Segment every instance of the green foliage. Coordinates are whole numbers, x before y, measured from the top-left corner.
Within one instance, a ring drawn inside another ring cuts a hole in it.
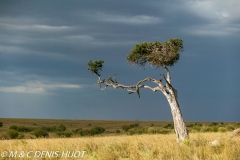
[[[179,53],[183,51],[183,41],[180,39],[175,39],[171,38],[168,42],[162,42],[162,43],[157,41],[155,42],[145,42],[141,44],[136,44],[135,46],[127,56],[127,59],[130,63],[139,65],[140,66],[144,66],[147,62],[151,65],[158,67],[167,66],[172,66],[178,61],[180,57]]]
[[[0,127],[4,126],[3,125],[3,122],[0,122]]]
[[[97,75],[100,76],[99,70],[102,70],[103,65],[104,61],[102,60],[98,60],[92,61],[91,59],[88,63],[88,70],[92,71],[92,73]]]
[[[45,127],[41,127],[41,130],[43,130],[47,132],[55,132],[56,130],[56,126],[51,127],[47,127],[43,126]]]
[[[37,138],[42,137],[48,137],[49,136],[48,132],[44,131],[46,130],[41,129],[37,129],[35,130],[31,133],[37,137]]]
[[[7,135],[12,139],[16,139],[19,135],[18,131],[17,131],[13,129],[9,129],[7,132]]]
[[[174,129],[174,124],[172,123],[168,124],[163,127],[169,129]]]
[[[211,128],[209,126],[205,125],[203,126],[201,126],[201,128],[200,132],[210,132],[211,130]]]
[[[156,133],[162,134],[166,134],[171,132],[171,129],[168,129],[160,127],[158,128]]]
[[[15,130],[19,132],[29,132],[33,131],[33,128],[23,126],[19,126],[13,125],[14,126],[10,126],[9,129],[11,129]]]
[[[91,135],[93,135],[100,134],[105,132],[105,128],[101,127],[97,127],[97,126],[91,129]]]
[[[66,127],[63,125],[59,125],[56,129],[56,131],[61,131],[59,132],[63,131],[66,131]]]
[[[106,129],[105,128],[96,126],[96,127],[91,128],[93,129],[86,129],[84,130],[80,128],[73,130],[72,132],[76,134],[80,134],[82,136],[91,136],[100,134],[105,132]]]
[[[173,129],[169,129],[161,127],[136,127],[132,128],[128,130],[127,134],[131,135],[136,134],[166,134],[171,132],[172,130]]]
[[[136,127],[138,127],[140,125],[137,123],[133,124],[127,125],[122,126],[122,129],[126,132],[130,129]]]
[[[216,122],[214,122],[209,125],[210,126],[217,126],[219,124]]]
[[[219,126],[218,131],[222,132],[226,132],[228,130],[224,127],[220,127]]]
[[[55,133],[58,135],[56,136],[63,137],[70,137],[74,134],[70,131],[59,131]]]
[[[121,131],[120,130],[116,130],[116,133],[121,133]]]
[[[235,128],[234,129],[233,125],[228,125],[225,127],[227,130],[228,131],[233,131]]]
[[[218,132],[218,127],[216,126],[211,126],[210,129],[211,132]]]
[[[133,128],[129,129],[127,133],[130,135],[137,134],[143,134],[147,133],[147,128],[137,127],[139,128]]]
[[[192,131],[195,132],[199,132],[201,130],[201,126],[197,125],[195,125],[192,127]]]

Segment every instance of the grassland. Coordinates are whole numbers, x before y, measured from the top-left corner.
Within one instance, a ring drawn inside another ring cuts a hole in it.
[[[139,123],[142,127],[154,125],[155,126],[160,126],[165,125],[173,122],[165,121],[126,121],[120,120],[122,121],[112,120],[70,120],[50,119],[30,119],[12,118],[0,118],[0,122],[3,122],[3,126],[4,127],[0,128],[0,133],[2,130],[2,132],[6,131],[9,127],[13,125],[31,127],[35,128],[38,127],[55,126],[62,125],[66,126],[69,130],[74,129],[80,128],[85,129],[89,129],[93,127],[94,126],[99,126],[105,128],[109,131],[114,131],[121,128],[124,125],[129,125],[135,123]]]
[[[0,159],[29,159],[33,158],[35,153],[38,153],[36,159],[66,159],[119,160],[189,160],[240,160],[240,137],[233,137],[231,132],[227,131],[223,132],[190,132],[190,140],[183,143],[177,143],[176,138],[174,133],[162,134],[155,134],[127,135],[124,131],[120,134],[116,134],[115,130],[121,130],[123,125],[130,125],[137,122],[142,127],[165,126],[172,123],[170,122],[146,121],[110,121],[88,120],[66,120],[44,119],[9,119],[1,118],[0,122],[3,122],[3,126],[0,129],[0,135],[5,133],[11,125],[31,127],[36,128],[63,125],[69,130],[73,130],[78,128],[89,129],[95,126],[106,128],[106,133],[95,136],[91,136],[64,138],[57,138],[53,136],[49,136],[49,138],[28,139],[27,137],[8,140],[0,140]],[[196,129],[200,126],[215,124],[211,122],[198,123],[194,122],[186,122],[190,126],[194,124]],[[218,125],[232,126],[237,127],[239,123],[228,122],[226,123],[218,123]],[[1,153],[7,153],[9,157],[10,152],[15,153],[17,152],[16,157],[6,158],[8,157],[3,158]],[[214,146],[209,145],[209,142],[220,138],[218,145]],[[79,153],[84,154],[83,157],[78,154],[74,158],[71,153]],[[49,157],[47,156],[45,151],[51,152]],[[19,157],[21,153],[25,153],[25,157]],[[26,153],[32,152],[28,155],[32,158],[27,158]],[[43,157],[39,157],[44,151]],[[64,152],[63,156],[60,155]],[[67,155],[64,153],[70,153]]]
[[[109,160],[131,160],[172,160],[170,159],[179,160],[240,160],[240,138],[231,138],[231,132],[226,133],[194,133],[190,134],[191,140],[188,142],[181,144],[176,143],[175,134],[157,135],[137,135],[129,136],[125,135],[115,136],[88,137],[74,138],[56,138],[18,140],[1,140],[0,147],[0,153],[14,151],[24,151],[25,154],[30,151],[36,152],[37,151],[57,151],[61,152],[72,151],[86,151],[83,157],[73,158],[59,157],[58,159],[64,159]],[[212,146],[208,145],[209,142],[214,140],[217,138],[221,138],[221,144],[217,146]],[[57,159],[52,156],[47,158],[39,158],[42,159]],[[21,158],[17,157],[13,159],[27,159],[27,157]]]

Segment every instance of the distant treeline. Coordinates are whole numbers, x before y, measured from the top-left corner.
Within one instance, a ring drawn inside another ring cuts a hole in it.
[[[154,124],[149,125],[151,126],[146,126],[142,127],[137,123],[132,123],[134,124],[124,125],[120,128],[122,129],[118,129],[115,131],[107,131],[105,128],[97,126],[93,127],[90,129],[84,129],[80,128],[74,129],[67,129],[67,127],[63,125],[47,127],[46,126],[42,127],[30,127],[13,125],[8,128],[8,130],[0,135],[0,139],[15,139],[32,138],[36,138],[59,137],[72,137],[89,136],[93,136],[103,134],[107,135],[108,134],[126,134],[130,135],[137,134],[163,134],[174,133],[174,124],[172,123],[167,124],[163,126],[154,126]],[[215,122],[207,124],[195,123],[188,124],[187,127],[189,132],[225,132],[232,131],[237,128],[240,128],[240,123],[232,124],[226,124],[222,122],[218,123],[216,122]],[[1,121],[0,123],[0,128],[4,125]],[[91,126],[90,123],[89,126]]]

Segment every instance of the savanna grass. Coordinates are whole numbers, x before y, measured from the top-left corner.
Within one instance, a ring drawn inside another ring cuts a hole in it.
[[[176,140],[175,134],[157,135],[134,135],[130,136],[126,135],[114,136],[92,137],[74,138],[33,139],[21,140],[0,140],[0,154],[4,151],[22,151],[26,152],[31,151],[78,151],[86,151],[83,157],[78,158],[80,159],[95,160],[157,160],[240,160],[240,137],[231,137],[232,133],[228,132],[224,133],[194,133],[190,134],[190,140],[183,143],[177,143]],[[216,146],[209,145],[209,142],[219,138],[222,142]],[[26,157],[24,158],[13,158],[16,159],[27,159]],[[57,159],[55,158],[44,158],[47,159]],[[68,159],[66,158],[56,158],[59,159]],[[71,160],[75,158],[67,158]]]

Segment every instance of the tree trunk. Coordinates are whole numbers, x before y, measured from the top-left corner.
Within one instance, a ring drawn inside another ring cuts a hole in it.
[[[188,139],[189,137],[187,129],[182,116],[180,108],[178,102],[176,98],[171,96],[168,96],[167,99],[170,105],[172,115],[174,124],[174,127],[178,143],[179,142],[181,142]]]

